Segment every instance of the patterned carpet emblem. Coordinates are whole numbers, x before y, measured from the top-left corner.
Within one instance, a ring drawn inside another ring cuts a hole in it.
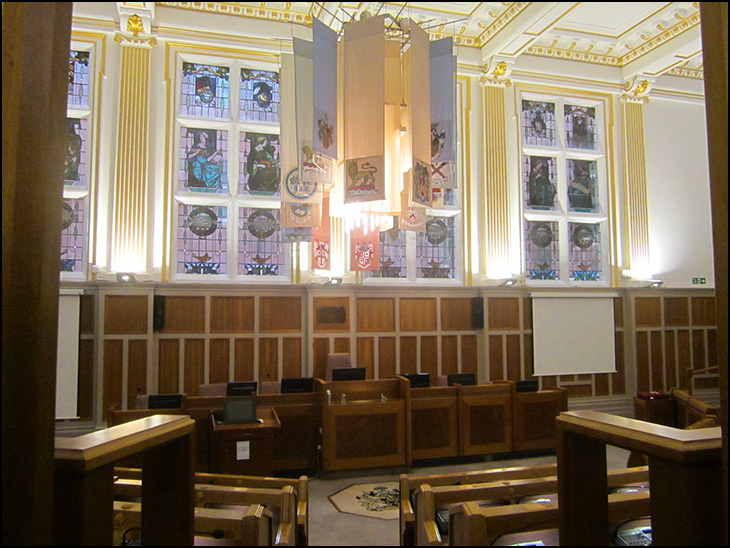
[[[352,485],[340,491],[329,496],[331,502],[339,512],[387,520],[399,519],[399,491],[397,482],[380,482],[382,483],[362,484]]]

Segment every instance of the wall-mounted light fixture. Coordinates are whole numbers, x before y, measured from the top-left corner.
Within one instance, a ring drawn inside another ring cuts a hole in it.
[[[127,283],[132,283],[136,281],[136,278],[134,274],[130,273],[116,273],[116,278],[118,282]]]
[[[646,286],[652,288],[657,288],[662,286],[664,282],[662,280],[652,279],[653,280],[648,280],[649,284]]]

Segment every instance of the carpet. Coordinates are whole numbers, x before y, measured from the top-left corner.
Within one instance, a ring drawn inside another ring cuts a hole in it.
[[[399,518],[399,482],[379,482],[381,483],[359,484],[352,485],[329,496],[331,502],[339,512],[361,516],[387,520],[394,520]]]

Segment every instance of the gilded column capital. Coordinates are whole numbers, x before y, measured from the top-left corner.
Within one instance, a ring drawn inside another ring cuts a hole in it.
[[[514,63],[514,59],[501,56],[492,56],[485,64],[482,70],[482,74],[480,78],[480,84],[483,86],[488,86],[510,87],[512,83],[511,80],[511,74]]]
[[[625,92],[620,96],[620,101],[625,102],[640,103],[645,104],[649,102],[649,94],[655,81],[655,78],[647,75],[639,74],[624,82],[624,88]]]
[[[119,15],[119,29],[115,35],[115,42],[122,45],[137,47],[146,47],[150,48],[156,46],[156,38],[152,36],[152,22],[155,16],[155,2],[132,3],[126,2],[116,2]]]
[[[135,36],[130,36],[125,33],[117,32],[114,38],[115,43],[125,46],[130,46],[135,47],[152,49],[157,46],[157,41],[155,37],[146,37],[146,38]]]

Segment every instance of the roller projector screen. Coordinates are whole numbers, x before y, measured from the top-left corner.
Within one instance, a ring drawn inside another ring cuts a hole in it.
[[[610,373],[616,372],[615,348],[614,294],[593,296],[577,295],[544,295],[532,294],[534,371],[535,376]]]

